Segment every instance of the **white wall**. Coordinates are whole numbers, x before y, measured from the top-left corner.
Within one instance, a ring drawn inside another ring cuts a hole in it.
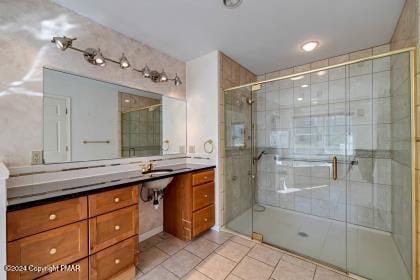
[[[187,153],[190,146],[195,146],[195,154],[210,157],[213,164],[217,164],[218,160],[218,106],[219,102],[218,98],[219,92],[219,52],[215,51],[206,55],[187,62],[186,79],[187,113]],[[220,227],[220,214],[219,179],[216,175],[216,189],[215,188],[216,199],[216,228]],[[213,140],[214,149],[211,154],[206,154],[204,150],[204,143],[209,139]],[[219,172],[216,167],[216,174]]]
[[[168,140],[169,144],[163,143],[163,148],[168,150],[163,150],[163,154],[167,154],[186,153],[186,113],[186,104],[184,100],[180,100],[164,96],[162,99],[162,141]]]

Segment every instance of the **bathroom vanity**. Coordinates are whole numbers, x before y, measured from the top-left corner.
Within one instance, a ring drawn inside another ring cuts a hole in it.
[[[39,200],[35,194],[32,201],[27,199],[22,203],[16,203],[8,206],[7,221],[7,263],[17,270],[38,269],[49,267],[52,271],[35,272],[31,271],[8,271],[8,279],[98,279],[133,279],[138,258],[139,228],[139,191],[142,183],[169,177],[174,177],[164,193],[164,229],[175,236],[188,241],[213,227],[215,218],[214,195],[214,166],[189,164],[184,168],[176,169],[171,173],[159,176],[138,174],[137,178],[131,177],[131,182],[83,191]],[[68,265],[68,269],[74,269],[73,265],[80,265],[79,271],[54,271],[56,265]]]

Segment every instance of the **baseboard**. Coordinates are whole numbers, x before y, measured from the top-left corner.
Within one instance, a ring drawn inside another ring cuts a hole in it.
[[[214,225],[211,229],[217,231],[218,233],[221,229],[220,225]]]
[[[163,231],[163,226],[159,226],[159,227],[153,229],[140,235],[139,236],[139,242],[143,241]]]

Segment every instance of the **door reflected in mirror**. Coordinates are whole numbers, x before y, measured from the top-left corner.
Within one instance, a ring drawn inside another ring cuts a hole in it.
[[[43,112],[44,134],[44,163],[70,162],[135,157],[156,156],[166,154],[184,154],[186,143],[186,101],[112,83],[97,80],[44,67],[44,107]]]

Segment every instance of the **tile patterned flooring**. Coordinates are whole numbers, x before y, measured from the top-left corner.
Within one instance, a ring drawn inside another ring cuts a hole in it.
[[[261,280],[267,279],[276,280],[349,280],[353,278],[340,274],[325,267],[292,255],[282,250],[225,232],[209,231],[202,236],[190,242],[183,241],[163,232],[140,243],[140,260],[136,280],[169,280],[176,279],[199,280]]]

